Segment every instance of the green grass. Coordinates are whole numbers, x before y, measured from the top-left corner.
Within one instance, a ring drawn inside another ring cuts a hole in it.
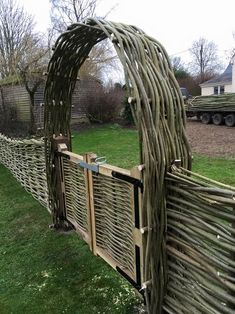
[[[76,313],[80,314],[107,313],[133,313],[133,306],[139,302],[134,290],[124,279],[103,261],[99,258],[92,255],[87,246],[75,233],[69,234],[58,233],[48,228],[51,221],[50,217],[46,210],[35,201],[15,180],[6,168],[0,165],[0,289],[0,314],[21,313]]]
[[[235,186],[235,159],[216,158],[195,154],[193,160],[193,171],[210,178],[229,185]]]
[[[117,125],[109,125],[102,127],[93,127],[90,129],[83,131],[74,134],[73,143],[73,151],[78,153],[93,152],[100,156],[106,156],[107,163],[124,168],[129,169],[139,164],[139,152],[138,135],[136,130],[132,129],[124,129]]]
[[[133,308],[139,301],[134,291],[124,279],[99,258],[92,255],[87,246],[76,234],[64,234],[56,232],[48,228],[51,219],[46,210],[41,206],[28,194],[20,186],[6,169],[0,165],[0,295],[0,314],[17,313],[69,313],[74,314],[105,313],[116,314],[133,313]],[[73,150],[78,153],[89,152],[94,152],[101,156],[106,156],[108,163],[127,168],[131,168],[139,163],[138,135],[134,129],[122,129],[115,125],[89,129],[75,134],[73,140]],[[212,178],[235,186],[235,160],[221,159],[195,155],[193,170]]]
[[[108,163],[128,169],[139,164],[139,148],[137,131],[133,129],[123,129],[118,126],[115,125],[111,126],[106,126],[98,128],[94,127],[88,130],[83,131],[74,134],[73,143],[73,151],[78,153],[89,152],[93,152],[100,156],[106,156]],[[197,172],[202,175],[207,176],[218,181],[235,186],[235,159],[215,158],[194,154],[193,165],[193,171]]]

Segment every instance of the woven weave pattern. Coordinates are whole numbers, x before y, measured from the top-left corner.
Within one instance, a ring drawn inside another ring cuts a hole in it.
[[[65,185],[65,191],[66,211],[66,215],[70,222],[76,227],[76,226],[80,228],[85,232],[89,232],[88,231],[87,203],[86,205],[88,195],[87,195],[85,183],[84,170],[82,169],[76,164],[72,162],[65,158],[63,158],[63,173]]]
[[[168,293],[165,299],[165,308],[169,314],[173,309],[175,313],[207,313],[234,313],[235,303],[234,295],[235,291],[234,277],[235,271],[235,230],[234,226],[235,220],[235,188],[229,187],[180,168],[167,175],[167,187],[169,191],[167,206],[168,224],[168,239],[167,249],[169,257],[168,263],[169,271]]]
[[[10,170],[14,176],[28,192],[32,194],[34,198],[38,200],[44,207],[49,208],[48,201],[48,194],[45,164],[45,153],[44,142],[32,139],[26,140],[19,140],[11,139],[1,134],[0,135],[0,162],[6,166]]]
[[[132,195],[131,184],[112,178],[102,175],[98,175],[94,174],[93,177],[94,199],[95,220],[96,226],[96,236],[97,246],[105,250],[109,256],[126,270],[128,270],[134,277],[134,268],[135,264],[134,255],[134,246],[132,230],[133,228],[133,216],[131,205]]]

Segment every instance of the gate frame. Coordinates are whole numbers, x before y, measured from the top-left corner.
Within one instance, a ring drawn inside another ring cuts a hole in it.
[[[132,230],[134,246],[135,266],[134,277],[127,271],[123,270],[122,266],[115,261],[102,249],[97,247],[96,238],[95,208],[94,204],[93,179],[92,173],[96,171],[97,164],[95,162],[97,155],[93,153],[87,153],[82,156],[68,151],[67,142],[63,136],[62,136],[54,140],[57,153],[57,162],[55,168],[58,185],[58,190],[60,194],[59,200],[59,214],[59,221],[60,223],[55,226],[57,229],[62,228],[69,223],[88,244],[90,249],[94,255],[99,256],[124,277],[139,291],[141,289],[144,282],[144,263],[146,235],[146,230],[144,222],[144,217],[142,209],[142,196],[143,192],[142,177],[142,171],[144,170],[144,166],[140,165],[128,170],[107,164],[102,164],[98,166],[98,173],[112,178],[119,177],[117,178],[127,182],[132,183],[131,202],[133,226]],[[63,165],[62,157],[65,157],[77,164],[81,163],[84,170],[85,183],[87,194],[87,200],[88,234],[85,234],[80,228],[76,227],[70,219],[67,219],[66,212],[66,204],[65,187]]]

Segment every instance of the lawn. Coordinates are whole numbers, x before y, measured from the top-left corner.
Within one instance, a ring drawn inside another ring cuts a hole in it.
[[[51,219],[47,211],[34,200],[16,181],[7,169],[0,165],[0,284],[0,314],[17,313],[76,313],[80,314],[99,313],[134,313],[140,302],[135,290],[116,272],[101,259],[92,255],[87,246],[75,233],[65,234],[56,232],[50,229]],[[83,141],[83,151],[90,149],[88,137],[86,146],[86,131],[80,137],[74,137],[74,143],[79,138]],[[121,143],[123,138],[119,138],[119,156],[122,161]],[[107,135],[105,131],[99,133],[103,135],[103,139]],[[112,155],[115,157],[116,152]]]
[[[106,156],[107,162],[127,169],[135,166],[139,164],[139,148],[137,131],[133,129],[123,129],[117,125],[111,125],[113,126],[98,127],[92,127],[91,129],[83,131],[74,135],[73,142],[73,151],[78,153],[89,152],[93,152],[100,156]],[[193,171],[224,183],[235,186],[235,159],[213,158],[197,154],[193,154]]]
[[[136,306],[140,301],[131,287],[124,279],[99,258],[93,256],[86,245],[75,233],[65,234],[56,232],[48,228],[51,220],[46,210],[41,206],[28,194],[21,187],[4,167],[0,165],[0,299],[0,314],[17,313],[72,313],[84,314],[95,313],[126,314],[133,313]],[[101,156],[106,156],[108,163],[126,168],[130,168],[138,164],[139,149],[137,132],[132,129],[122,129],[116,125],[88,129],[74,135],[73,142],[73,150],[78,153],[89,152],[94,152]],[[194,159],[194,170],[210,177],[235,186],[235,160],[215,159],[196,155]]]
[[[193,160],[193,171],[223,183],[230,185],[235,186],[235,159],[214,158],[195,154]]]
[[[73,151],[79,153],[92,152],[96,153],[99,157],[104,156],[106,157],[107,163],[127,169],[135,166],[139,164],[139,152],[138,135],[136,130],[132,129],[122,129],[119,125],[112,125],[101,127],[92,127],[79,133],[74,133],[73,144]]]

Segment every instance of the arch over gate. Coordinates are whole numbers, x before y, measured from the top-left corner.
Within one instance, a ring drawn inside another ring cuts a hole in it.
[[[49,64],[45,95],[45,133],[47,152],[47,171],[50,200],[50,206],[56,223],[61,219],[58,207],[57,183],[55,172],[55,148],[53,142],[55,138],[64,137],[71,149],[70,133],[71,99],[79,69],[86,59],[94,45],[107,38],[111,41],[123,66],[129,100],[139,135],[141,149],[140,154],[140,163],[144,165],[143,178],[143,208],[147,232],[144,277],[147,283],[151,278],[151,295],[147,302],[152,313],[161,313],[162,303],[167,280],[166,275],[166,197],[165,176],[167,171],[174,160],[180,159],[183,168],[191,169],[191,153],[185,133],[185,116],[183,100],[166,52],[159,42],[145,34],[142,30],[132,26],[89,18],[86,22],[72,25],[58,39],[55,45],[55,50]]]

